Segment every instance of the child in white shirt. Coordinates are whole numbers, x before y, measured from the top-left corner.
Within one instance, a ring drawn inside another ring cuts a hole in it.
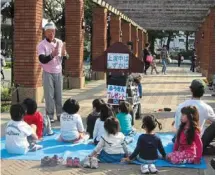
[[[95,125],[93,133],[93,137],[94,143],[95,144],[97,145],[100,140],[101,136],[103,136],[105,133],[104,123],[107,118],[113,116],[112,110],[111,107],[110,108],[107,104],[103,104],[102,103],[101,108],[100,118],[97,119]]]
[[[119,121],[114,117],[110,117],[108,118],[107,118],[104,124],[105,132],[104,136],[102,136],[98,144],[95,149],[89,156],[91,157],[95,157],[99,154],[98,158],[100,161],[101,162],[111,163],[120,162],[122,158],[128,155],[128,152],[125,141],[125,137],[123,133],[119,132],[120,128]]]
[[[10,111],[11,118],[12,120],[7,123],[6,130],[6,142],[5,146],[8,153],[15,154],[25,154],[29,151],[36,151],[37,149],[41,149],[42,147],[41,145],[37,145],[33,142],[35,141],[39,138],[38,137],[36,133],[36,126],[34,125],[28,125],[25,121],[24,123],[23,118],[26,112],[24,106],[19,104],[16,104],[11,106]]]
[[[78,102],[75,100],[70,98],[64,103],[63,108],[63,112],[60,117],[60,133],[59,141],[67,142],[71,142],[73,143],[77,142],[84,137],[84,129],[81,117],[80,116],[78,113],[80,107]]]

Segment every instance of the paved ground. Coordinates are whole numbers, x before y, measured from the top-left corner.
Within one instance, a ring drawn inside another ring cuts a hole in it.
[[[173,130],[171,126],[173,119],[174,112],[178,104],[186,99],[190,98],[189,86],[191,81],[196,78],[203,78],[200,74],[188,72],[189,68],[190,67],[186,66],[180,68],[172,66],[168,68],[168,75],[150,75],[144,76],[142,80],[144,95],[142,99],[142,113],[154,113],[163,124],[163,128],[161,132],[169,132]],[[21,161],[1,160],[1,170],[3,175],[23,175],[27,174],[36,175],[42,174],[57,175],[63,174],[66,175],[80,175],[84,174],[95,175],[125,175],[140,174],[139,170],[139,166],[133,165],[128,166],[112,165],[102,164],[98,170],[80,169],[68,169],[62,166],[60,166],[53,168],[40,168],[40,161]],[[92,109],[91,104],[92,100],[99,97],[106,98],[105,81],[91,81],[84,89],[78,90],[75,89],[64,91],[63,98],[65,100],[70,97],[77,99],[80,103],[81,107],[80,112],[83,118],[83,122],[85,123],[85,119],[87,115]],[[161,175],[184,175],[188,174],[193,175],[213,175],[214,173],[213,169],[209,165],[209,161],[212,157],[206,157],[208,169],[206,170],[171,168],[159,168]],[[214,108],[215,106],[215,99],[211,96],[211,92],[207,91],[207,92],[203,99]],[[6,113],[2,114],[1,121],[2,131],[1,135],[4,135],[4,128],[5,124],[9,119],[9,115]],[[169,107],[172,108],[172,112],[157,112],[159,108]],[[140,131],[141,122],[140,120],[136,120],[135,127]],[[38,109],[44,113],[44,104],[40,104]],[[53,127],[59,127],[59,123],[57,121]]]

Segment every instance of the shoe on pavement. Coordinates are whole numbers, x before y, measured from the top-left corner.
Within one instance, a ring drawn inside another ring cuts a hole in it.
[[[78,168],[81,167],[80,160],[79,158],[75,157],[73,160],[73,166],[74,168]]]
[[[49,166],[50,164],[51,158],[49,156],[45,156],[45,157],[41,159],[41,166]]]
[[[56,121],[54,119],[50,119],[50,122],[53,123]]]
[[[55,155],[50,159],[52,160],[52,164],[54,164],[51,166],[55,166],[58,165],[63,162],[63,158],[58,156],[59,155]]]
[[[154,164],[150,164],[148,168],[149,168],[150,173],[155,174],[159,171],[157,170],[155,165]]]
[[[67,157],[66,162],[66,166],[69,167],[73,167],[73,161],[72,157]]]
[[[91,157],[90,162],[92,170],[93,169],[97,169],[99,167],[98,164],[98,159],[95,157]]]
[[[147,164],[143,164],[142,166],[141,164],[141,173],[145,174],[149,174],[150,170],[149,172],[149,168]]]
[[[91,159],[88,155],[84,160],[83,163],[83,167],[86,168],[90,168],[91,166],[91,161],[90,163]]]

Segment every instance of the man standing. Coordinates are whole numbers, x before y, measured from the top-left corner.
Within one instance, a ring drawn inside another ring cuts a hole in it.
[[[55,37],[55,33],[56,29],[54,23],[50,22],[45,25],[44,29],[45,33],[45,39],[40,42],[38,46],[38,50],[39,60],[41,64],[43,71],[43,82],[44,92],[46,111],[46,115],[48,115],[52,123],[54,122],[54,110],[56,106],[56,111],[57,119],[60,120],[60,116],[62,111],[62,58],[61,54],[62,52],[63,42]]]
[[[166,61],[168,57],[168,52],[166,46],[167,45],[163,45],[163,47],[161,51],[160,57],[162,61],[162,74],[166,74]]]

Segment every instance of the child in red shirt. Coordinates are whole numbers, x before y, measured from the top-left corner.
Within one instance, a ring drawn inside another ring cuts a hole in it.
[[[197,110],[196,107],[192,106],[188,106],[181,109],[182,116],[181,119],[181,124],[177,133],[177,137],[174,145],[174,149],[172,153],[170,153],[167,157],[168,161],[169,161],[174,164],[189,163],[199,164],[202,156],[202,152],[203,148],[202,147],[202,143],[200,135],[199,122],[199,115]]]
[[[40,139],[44,136],[42,135],[53,135],[54,133],[51,128],[50,120],[48,119],[50,121],[45,121],[46,117],[43,118],[42,114],[41,113],[37,111],[37,104],[35,100],[28,98],[26,98],[23,102],[23,103],[26,107],[27,108],[27,112],[25,116],[24,115],[24,120],[27,124],[32,125],[32,124],[36,125],[36,133],[38,137],[38,139]],[[47,123],[49,124],[46,124]]]

